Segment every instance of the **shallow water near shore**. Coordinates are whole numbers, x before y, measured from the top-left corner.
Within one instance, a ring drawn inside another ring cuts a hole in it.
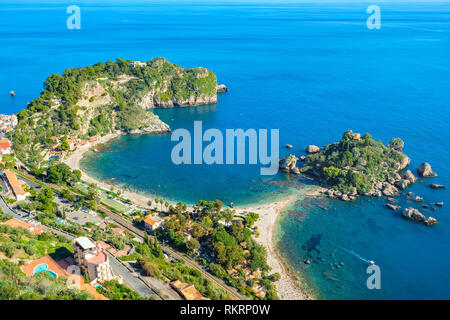
[[[307,197],[292,204],[284,210],[280,218],[276,236],[277,244],[280,252],[319,298],[336,299],[446,299],[450,298],[448,287],[450,277],[446,271],[450,269],[450,238],[448,232],[448,225],[450,221],[447,210],[441,209],[431,212],[422,208],[403,195],[398,198],[398,205],[417,207],[427,216],[431,214],[439,220],[440,224],[432,228],[403,219],[399,212],[394,212],[383,207],[385,200],[361,198],[353,203],[344,203],[340,201]],[[366,271],[371,259],[380,267],[381,281],[381,290],[368,290],[366,282],[369,275]],[[310,260],[310,265],[305,264],[304,260]]]
[[[383,207],[384,200],[361,198],[352,203],[306,199],[293,205],[279,220],[278,245],[282,253],[320,297],[332,299],[354,298],[361,299],[410,298],[415,299],[450,298],[450,247],[449,190],[430,190],[430,182],[450,186],[449,160],[450,86],[450,7],[448,3],[408,4],[382,4],[382,30],[366,29],[366,4],[248,4],[242,3],[210,4],[175,3],[170,5],[139,2],[81,1],[83,22],[81,31],[70,31],[65,28],[65,5],[10,2],[0,3],[0,39],[2,43],[0,54],[0,83],[5,92],[0,97],[1,113],[19,112],[32,99],[38,95],[47,76],[70,67],[80,67],[117,58],[143,60],[161,56],[184,67],[202,66],[213,70],[230,91],[219,95],[218,104],[191,108],[153,110],[173,128],[192,128],[194,120],[202,120],[204,128],[280,129],[281,156],[293,153],[300,155],[308,144],[324,145],[339,139],[345,130],[371,134],[385,143],[397,136],[405,141],[404,152],[412,159],[410,167],[413,171],[424,161],[429,161],[439,176],[406,189],[424,197],[424,204],[444,200],[444,207],[431,211],[400,197],[401,205],[418,207],[425,215],[438,218],[439,224],[431,228],[405,221],[397,214]],[[155,136],[124,136],[107,143],[100,153],[88,153],[81,164],[89,175],[143,192],[172,200],[193,203],[200,199],[219,199],[241,205],[275,201],[295,192],[302,182],[282,174],[271,177],[259,176],[259,166],[176,166],[169,160],[173,144],[169,135]],[[382,291],[369,290],[365,287],[367,262],[373,259],[381,268]],[[305,258],[312,260],[312,265],[297,264]],[[15,99],[8,96],[11,89],[17,93]],[[291,150],[283,148],[288,143],[295,147]]]

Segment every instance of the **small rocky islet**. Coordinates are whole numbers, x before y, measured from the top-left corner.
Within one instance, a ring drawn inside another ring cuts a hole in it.
[[[361,135],[348,130],[343,135],[340,141],[329,144],[322,148],[314,145],[307,146],[305,155],[298,157],[292,154],[280,160],[279,167],[281,171],[295,175],[304,174],[319,182],[323,188],[320,192],[332,199],[339,199],[343,201],[353,201],[359,196],[387,197],[386,208],[396,211],[402,209],[400,205],[395,205],[395,197],[400,195],[401,191],[419,181],[411,170],[405,170],[410,162],[410,158],[403,153],[404,142],[399,138],[392,139],[386,146],[380,141],[375,141],[370,134]],[[435,225],[438,221],[432,217],[427,218],[417,209],[409,207],[402,210],[402,217],[417,222],[421,222],[428,226]],[[417,170],[417,175],[424,178],[437,177],[429,163],[423,162]],[[445,189],[445,186],[437,184],[430,184],[431,189]],[[413,202],[423,202],[423,197],[417,196]],[[429,204],[442,207],[443,202]],[[300,168],[296,165],[299,160],[304,164]],[[410,198],[414,195],[410,192],[407,196]],[[429,205],[422,205],[421,206],[428,209]]]

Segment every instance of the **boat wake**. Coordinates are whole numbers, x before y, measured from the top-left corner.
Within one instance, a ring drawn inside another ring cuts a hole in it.
[[[371,264],[374,262],[364,258],[358,254],[351,250],[349,250],[345,248],[342,247],[341,249],[350,254],[354,256],[367,264]]]

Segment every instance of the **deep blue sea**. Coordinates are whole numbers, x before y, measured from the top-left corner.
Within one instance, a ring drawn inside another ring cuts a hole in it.
[[[439,224],[431,228],[409,222],[383,207],[384,200],[361,198],[352,203],[304,198],[292,204],[281,217],[277,229],[278,247],[319,297],[330,299],[450,299],[450,196],[448,190],[430,190],[428,183],[433,182],[450,186],[450,172],[448,168],[450,129],[450,3],[381,3],[381,30],[369,30],[366,25],[368,3],[317,2],[313,3],[178,2],[170,1],[76,1],[81,8],[81,30],[66,29],[67,9],[72,1],[6,1],[0,2],[0,113],[16,113],[42,91],[42,84],[48,75],[61,72],[70,67],[81,67],[116,58],[146,60],[159,56],[185,67],[203,66],[214,71],[230,91],[220,95],[217,104],[191,108],[182,108],[154,111],[173,128],[193,128],[193,120],[202,120],[204,128],[233,129],[280,129],[280,154],[288,155],[284,145],[288,143],[295,147],[290,152],[301,154],[307,144],[324,145],[339,139],[345,130],[371,134],[384,143],[397,136],[405,141],[404,152],[412,158],[410,168],[414,171],[422,161],[429,161],[439,176],[406,189],[424,197],[426,203],[444,201],[444,207],[433,211],[420,208],[424,214],[438,219]],[[170,135],[155,136],[121,137],[113,141],[100,153],[88,155],[81,164],[91,175],[168,199],[193,203],[200,199],[219,199],[239,205],[272,201],[298,191],[304,181],[281,174],[271,177],[260,177],[258,165],[215,166],[173,165],[170,160],[170,152],[175,143],[170,141]],[[381,268],[381,290],[367,290],[366,260],[374,260]],[[400,196],[401,205],[421,207]],[[310,266],[301,262],[307,258],[313,262]],[[10,98],[11,89],[18,95]]]

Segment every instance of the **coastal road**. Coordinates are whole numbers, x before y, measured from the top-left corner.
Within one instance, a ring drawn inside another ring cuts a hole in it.
[[[25,175],[18,174],[18,175],[22,181],[26,183],[28,185],[33,187],[34,188],[39,192],[39,190],[42,186],[39,184],[35,182],[24,176]]]
[[[183,260],[187,266],[198,271],[202,274],[204,278],[216,284],[220,288],[226,292],[227,292],[230,297],[236,300],[246,300],[246,298],[240,294],[237,290],[229,286],[222,280],[214,276],[208,272],[203,269],[199,264],[192,259],[176,251],[170,247],[164,245],[163,249],[167,252],[167,254],[178,260]],[[107,215],[111,218],[117,223],[141,239],[144,239],[146,233],[150,238],[154,238],[150,235],[149,235],[144,231],[135,227],[130,221],[126,219],[122,216],[113,212],[104,206],[100,204],[97,209],[101,211]],[[50,183],[42,182],[42,184],[60,191],[62,188],[61,186]],[[26,178],[28,174],[22,173],[20,176]]]
[[[162,300],[139,276],[135,271],[129,269],[119,261],[112,255],[108,252],[109,262],[110,260],[110,265],[115,275],[121,276],[123,278],[124,284],[141,295],[146,298],[154,297],[154,299],[158,300]]]
[[[21,216],[17,214],[12,210],[10,208],[7,204],[3,198],[4,197],[0,197],[0,208],[2,209],[2,213],[5,214],[9,214],[16,218],[21,218]]]

